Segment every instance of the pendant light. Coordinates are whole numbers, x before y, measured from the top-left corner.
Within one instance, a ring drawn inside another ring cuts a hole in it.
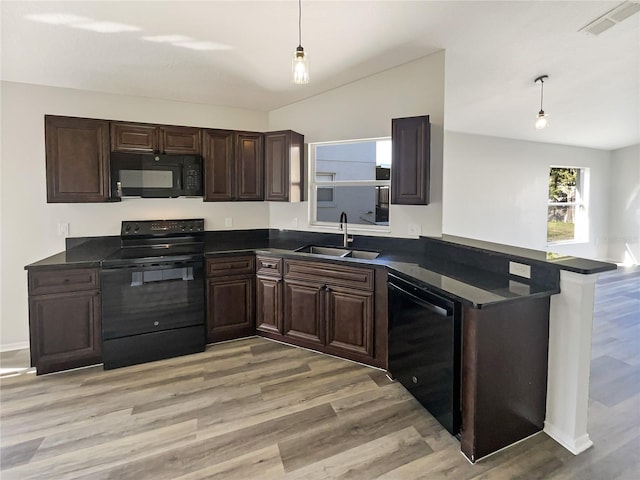
[[[299,33],[299,44],[294,53],[292,64],[293,80],[295,84],[307,84],[309,81],[309,60],[307,52],[306,54],[301,44],[301,0],[299,0],[299,18],[298,27]]]
[[[543,94],[544,80],[548,79],[548,75],[541,75],[535,79],[534,83],[541,82],[541,95],[540,110],[536,116],[535,124],[535,128],[539,130],[543,129],[547,127],[549,123],[549,116],[544,112],[543,107]]]

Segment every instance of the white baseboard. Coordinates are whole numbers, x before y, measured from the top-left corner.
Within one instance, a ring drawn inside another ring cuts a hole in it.
[[[0,352],[5,352],[24,349],[28,349],[30,346],[28,341],[24,342],[22,342],[6,344],[0,344]]]
[[[588,434],[585,434],[577,438],[572,437],[553,425],[546,421],[545,420],[544,432],[565,448],[575,455],[578,455],[594,445],[590,439]]]

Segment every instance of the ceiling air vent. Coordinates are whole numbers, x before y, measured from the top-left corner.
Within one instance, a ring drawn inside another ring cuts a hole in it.
[[[627,0],[611,10],[591,22],[579,30],[594,35],[598,35],[619,23],[627,18],[640,11],[640,0]]]

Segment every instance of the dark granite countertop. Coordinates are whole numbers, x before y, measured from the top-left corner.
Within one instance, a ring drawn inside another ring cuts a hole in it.
[[[542,258],[545,253],[494,244],[450,237],[435,239],[423,238],[419,240],[395,239],[376,239],[362,240],[359,236],[350,248],[381,251],[380,256],[373,260],[345,258],[293,252],[298,248],[311,243],[323,245],[340,245],[341,235],[325,235],[320,243],[318,234],[298,232],[261,231],[209,232],[204,249],[206,257],[244,253],[270,254],[290,258],[302,258],[334,263],[384,268],[422,287],[427,288],[476,308],[482,308],[504,302],[527,298],[550,296],[560,291],[558,282],[536,282],[533,278],[529,281],[489,269],[479,268],[477,264],[466,264],[444,259],[440,261],[429,256],[428,250],[415,242],[434,240],[479,250],[488,250],[519,259],[542,262],[549,267],[569,270],[580,273],[594,273],[614,269],[615,265],[572,257],[562,259]],[[67,250],[26,266],[26,270],[61,267],[100,267],[101,261],[119,248],[118,237],[95,237],[68,244]]]
[[[552,265],[564,270],[570,271],[581,274],[588,274],[599,273],[615,269],[617,267],[610,263],[555,253],[535,250],[472,239],[448,235],[443,235],[440,237],[433,237],[439,241],[478,250],[487,250],[504,254],[511,256],[515,260],[532,261]]]

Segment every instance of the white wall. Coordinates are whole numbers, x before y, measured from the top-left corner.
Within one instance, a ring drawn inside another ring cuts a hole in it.
[[[613,151],[611,157],[611,163],[609,225],[609,246],[608,255],[610,260],[630,264],[640,264],[640,144]]]
[[[64,250],[64,238],[57,235],[57,223],[70,223],[70,237],[118,235],[121,219],[134,219],[204,217],[207,230],[224,229],[224,217],[232,217],[233,229],[269,228],[269,208],[265,202],[205,203],[200,199],[127,199],[120,203],[96,204],[46,204],[44,128],[44,114],[50,114],[182,125],[263,131],[267,130],[268,122],[267,112],[262,112],[136,97],[102,94],[84,91],[1,82],[1,121],[2,125],[1,150],[1,234],[0,347],[4,349],[28,340],[28,313],[25,265]]]
[[[304,134],[306,143],[391,136],[391,118],[430,114],[431,128],[431,161],[430,206],[405,206],[391,205],[390,210],[390,231],[387,235],[399,237],[408,237],[408,224],[419,224],[423,235],[439,235],[442,231],[442,186],[444,103],[444,70],[445,52],[441,51],[423,58],[363,79],[316,96],[270,112],[269,117],[270,130],[293,128]],[[311,227],[308,223],[308,202],[286,204],[271,202],[270,207],[271,228],[297,228],[301,230],[327,231],[326,227]],[[349,229],[358,234],[357,226]]]
[[[608,190],[609,182],[610,152],[592,149],[465,134],[447,131],[445,135],[443,232],[448,234],[545,251],[596,259],[607,259],[607,234],[609,206]],[[546,238],[548,182],[550,166],[568,166],[590,168],[589,241],[584,243],[555,244],[548,248]]]

